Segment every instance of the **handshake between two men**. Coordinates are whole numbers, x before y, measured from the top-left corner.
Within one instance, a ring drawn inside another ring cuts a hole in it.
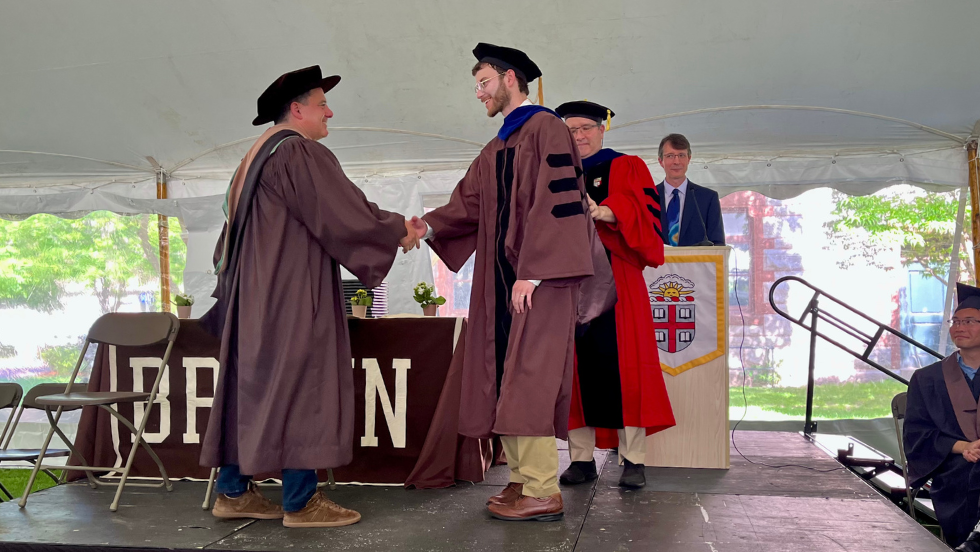
[[[403,254],[420,246],[420,242],[425,236],[428,230],[427,224],[418,217],[414,215],[411,219],[405,218],[406,235],[398,242],[402,248]]]

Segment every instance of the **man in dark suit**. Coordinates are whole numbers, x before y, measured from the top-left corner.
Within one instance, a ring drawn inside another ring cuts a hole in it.
[[[718,193],[689,181],[686,176],[691,157],[690,143],[682,134],[670,134],[661,141],[658,155],[660,164],[664,169],[666,174],[665,181],[657,185],[661,201],[661,225],[665,244],[675,246],[716,245],[725,245],[725,235]]]

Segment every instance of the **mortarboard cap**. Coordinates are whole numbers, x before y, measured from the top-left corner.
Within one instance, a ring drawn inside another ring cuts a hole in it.
[[[530,82],[540,77],[542,73],[534,62],[523,52],[516,49],[484,43],[480,43],[473,49],[473,54],[479,62],[488,63],[506,70],[512,70],[526,82]]]
[[[980,288],[957,282],[956,287],[956,294],[957,304],[954,312],[967,308],[980,309]]]

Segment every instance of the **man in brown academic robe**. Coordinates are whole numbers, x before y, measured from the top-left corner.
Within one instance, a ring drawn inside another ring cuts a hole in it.
[[[379,210],[345,176],[335,156],[316,140],[327,137],[327,119],[332,116],[324,95],[341,79],[335,76],[322,79],[318,65],[281,76],[259,97],[256,125],[276,121],[251,148],[234,175],[226,200],[228,219],[216,252],[218,286],[214,295],[218,301],[201,322],[221,337],[219,377],[202,452],[201,464],[221,468],[216,487],[218,494],[212,514],[222,518],[279,519],[288,527],[332,527],[358,522],[360,514],[334,504],[316,489],[316,470],[342,466],[353,459],[354,391],[349,338],[342,292],[340,265],[346,267],[368,288],[378,286],[392,265],[399,242],[406,251],[419,241],[402,215]],[[252,474],[282,472],[283,508],[271,503],[249,482]]]
[[[585,203],[579,156],[567,128],[553,111],[527,102],[527,82],[540,76],[540,71],[522,51],[480,43],[474,51],[478,62],[474,69],[477,97],[485,104],[489,117],[502,112],[505,121],[497,136],[487,144],[453,192],[448,204],[414,220],[417,231],[451,270],[457,271],[476,252],[465,352],[459,433],[480,439],[500,435],[511,473],[509,486],[487,503],[492,516],[498,519],[554,521],[563,517],[563,505],[558,484],[558,456],[555,437],[566,438],[570,399],[575,327],[581,281],[593,274],[591,235],[594,231]]]

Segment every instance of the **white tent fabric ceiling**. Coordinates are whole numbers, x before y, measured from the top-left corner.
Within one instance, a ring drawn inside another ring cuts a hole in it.
[[[281,72],[316,63],[345,79],[327,98],[336,114],[326,141],[352,175],[388,175],[448,170],[445,181],[452,182],[499,126],[500,119],[488,120],[472,92],[470,49],[479,40],[524,48],[543,69],[546,105],[585,97],[609,105],[618,113],[606,144],[647,158],[656,172],[656,147],[664,134],[684,132],[696,147],[692,178],[723,191],[751,189],[786,198],[818,184],[864,194],[896,182],[948,188],[966,184],[966,157],[962,147],[980,116],[975,40],[980,4],[973,1],[892,0],[801,2],[773,0],[665,2],[661,0],[496,2],[489,5],[468,2],[174,1],[91,0],[82,2],[40,0],[27,3],[3,0],[0,31],[0,212],[25,215],[21,196],[29,194],[36,212],[80,207],[63,195],[96,189],[125,197],[152,199],[155,190],[152,157],[189,196],[218,194],[258,129],[250,126],[257,95]],[[916,123],[935,130],[843,112],[763,108],[711,111],[732,106],[808,106],[872,114]]]
[[[479,40],[522,48],[543,68],[546,106],[584,98],[610,106],[617,114],[605,145],[643,156],[659,180],[656,149],[668,132],[685,133],[695,146],[690,178],[726,194],[746,189],[783,199],[823,185],[861,195],[898,183],[945,191],[967,185],[967,158],[963,148],[980,116],[980,73],[976,69],[976,26],[980,19],[980,3],[973,0],[825,0],[818,2],[774,0],[646,0],[497,2],[264,0],[0,0],[0,218],[21,218],[40,212],[72,217],[94,210],[179,216],[189,241],[184,290],[203,299],[214,287],[210,258],[222,221],[221,202],[230,175],[259,130],[251,126],[257,95],[282,72],[314,64],[344,79],[327,97],[335,115],[324,143],[334,151],[355,183],[383,208],[413,215],[444,200],[470,162],[502,123],[488,118],[472,92],[472,48]],[[391,312],[416,312],[410,291],[415,282],[431,279],[431,265],[424,255],[400,255],[388,277]],[[153,159],[167,176],[169,200],[157,200]],[[194,306],[198,315],[209,307],[206,298]]]

